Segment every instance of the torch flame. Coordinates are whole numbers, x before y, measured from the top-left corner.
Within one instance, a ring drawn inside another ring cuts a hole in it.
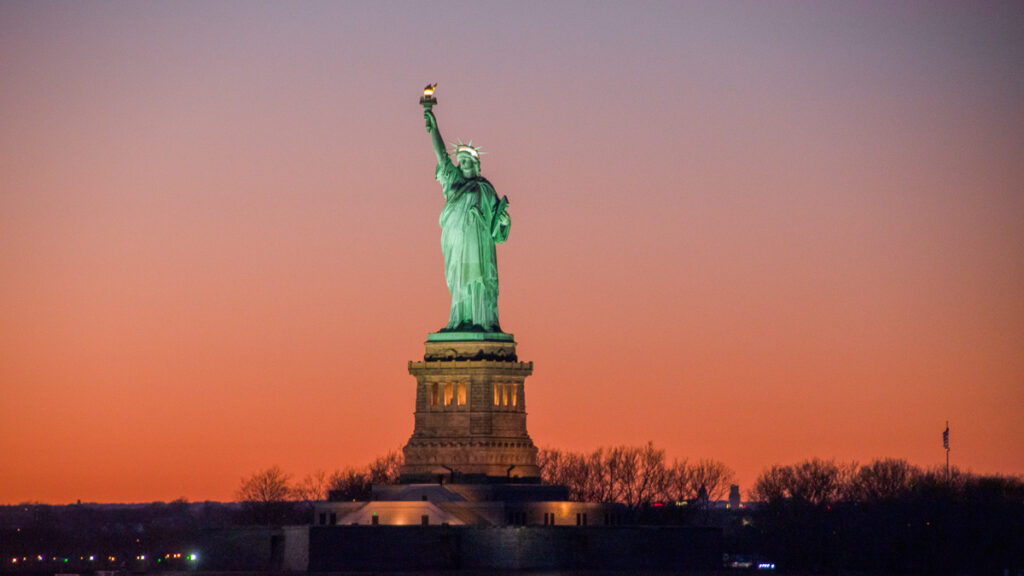
[[[426,86],[423,90],[423,93],[424,97],[428,97],[432,96],[437,85],[435,82],[434,84]]]

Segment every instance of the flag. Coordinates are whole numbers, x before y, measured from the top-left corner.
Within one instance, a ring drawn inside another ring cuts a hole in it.
[[[945,450],[949,451],[949,427],[947,421],[946,427],[943,433],[943,446]]]

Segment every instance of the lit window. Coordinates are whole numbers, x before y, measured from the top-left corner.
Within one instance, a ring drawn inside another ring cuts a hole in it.
[[[510,406],[510,391],[511,385],[506,384],[502,387],[504,388],[503,401],[503,406]]]
[[[467,402],[466,385],[463,381],[458,384],[457,404],[460,406],[466,405]]]
[[[450,382],[444,384],[444,405],[449,407],[452,403],[453,397],[453,384]]]
[[[428,387],[430,399],[430,405],[435,407],[438,403],[438,383],[429,383]]]
[[[501,390],[501,384],[494,383],[494,406],[500,406]]]
[[[514,384],[511,387],[511,406],[514,406],[513,407],[517,406],[517,388]]]

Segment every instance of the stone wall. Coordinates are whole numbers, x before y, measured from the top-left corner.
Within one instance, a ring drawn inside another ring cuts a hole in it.
[[[309,533],[309,570],[313,572],[376,570],[383,571],[475,569],[511,570],[516,569],[601,569],[618,570],[641,569],[715,569],[721,566],[722,542],[721,530],[714,528],[673,527],[510,527],[490,528],[454,526],[441,527],[339,526],[335,527],[311,527]]]

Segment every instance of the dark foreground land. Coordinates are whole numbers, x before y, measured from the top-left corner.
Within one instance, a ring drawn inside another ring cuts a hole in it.
[[[1017,483],[991,477],[953,484],[945,483],[918,484],[911,489],[885,495],[817,501],[785,491],[757,506],[740,510],[713,510],[671,506],[636,510],[632,522],[640,526],[713,527],[721,536],[719,552],[774,563],[777,573],[812,575],[967,575],[1024,576],[1024,492]],[[289,503],[276,513],[269,524],[256,525],[257,518],[269,518],[239,504],[177,502],[136,505],[24,505],[0,507],[0,573],[21,575],[86,574],[90,575],[175,574],[266,574],[281,566],[281,552],[274,549],[284,525],[308,525],[312,512],[304,503]],[[635,566],[605,572],[600,562],[588,561],[587,549],[603,551],[609,544],[601,527],[588,527],[574,534],[575,527],[557,526],[549,533],[583,545],[582,565],[589,570],[511,571],[481,570],[387,571],[391,574],[592,574],[674,574],[644,567],[643,546],[627,549],[639,552]],[[389,553],[364,532],[360,539],[368,554],[384,557]],[[342,574],[329,565],[309,566],[323,574]],[[745,572],[726,568],[723,560],[720,574]],[[686,573],[703,574],[709,571],[694,567]],[[384,573],[380,569],[353,573]]]

